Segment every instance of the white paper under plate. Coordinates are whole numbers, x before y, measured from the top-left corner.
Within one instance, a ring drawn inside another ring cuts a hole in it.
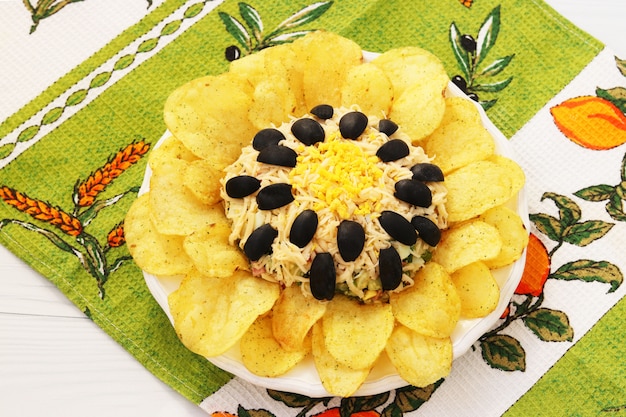
[[[324,397],[330,395],[322,385],[312,359],[310,356],[286,374],[275,378],[260,377],[251,373],[242,363],[238,344],[221,356],[206,358],[218,367],[256,385],[270,389],[302,394],[311,397]],[[500,287],[500,298],[497,308],[489,315],[480,319],[460,319],[451,337],[453,345],[453,355],[455,359],[462,355],[485,333],[493,328],[506,308],[521,278],[525,265],[526,251],[513,265],[493,271],[494,276]],[[373,395],[409,385],[397,373],[394,367],[383,352],[367,379],[356,392],[355,396]],[[179,287],[180,279],[175,277],[157,277],[144,272],[144,278],[154,298],[172,320],[167,300],[169,294]],[[484,127],[493,135],[496,145],[496,153],[514,160],[516,159],[508,140],[491,122],[480,105],[472,101],[479,110]],[[509,201],[509,207],[516,211],[521,218],[527,230],[530,230],[525,189],[524,187],[515,199]],[[447,96],[458,96],[468,98],[453,83],[449,83],[446,93]],[[149,167],[146,171],[140,194],[148,191],[151,172]],[[157,146],[170,135],[168,131],[157,144]],[[366,59],[371,59],[372,54],[365,53]]]

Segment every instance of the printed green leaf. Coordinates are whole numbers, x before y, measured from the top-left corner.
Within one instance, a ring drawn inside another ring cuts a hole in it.
[[[525,352],[519,341],[511,336],[499,334],[495,334],[480,340],[480,345],[483,359],[493,368],[511,372],[514,371],[525,371],[526,364],[525,361]]]
[[[27,141],[31,139],[39,132],[40,127],[39,125],[35,125],[27,128],[22,131],[18,136],[17,141],[19,142],[23,142]]]
[[[178,19],[170,22],[164,26],[160,33],[162,37],[163,36],[167,36],[170,35],[174,33],[180,28],[182,21],[182,19]]]
[[[564,241],[571,244],[582,247],[589,245],[596,240],[601,238],[613,228],[614,224],[598,220],[591,220],[569,226],[565,231],[563,238]]]
[[[551,240],[559,242],[564,231],[564,227],[559,220],[549,215],[542,213],[537,214],[530,214],[529,218],[537,228],[540,232],[547,236]]]
[[[0,223],[0,230],[9,224],[14,224],[22,227],[27,230],[35,232],[41,235],[47,239],[62,251],[70,253],[76,256],[82,260],[83,256],[81,252],[71,246],[55,233],[45,229],[39,227],[31,223],[18,220],[10,219],[3,219]]]
[[[506,68],[514,57],[516,55],[514,54],[496,60],[484,68],[480,74],[482,76],[494,76],[498,74]]]
[[[135,54],[128,54],[130,55],[126,55],[119,58],[114,65],[114,70],[121,70],[126,68],[131,65],[135,58]]]
[[[575,224],[577,222],[581,219],[581,209],[574,201],[569,198],[565,196],[550,192],[547,192],[542,195],[541,201],[548,199],[553,200],[559,210],[560,221],[562,225],[566,226]]]
[[[8,144],[1,145],[0,148],[0,159],[3,159],[7,157],[15,150],[16,144],[14,143],[6,143]]]
[[[243,24],[236,19],[232,16],[224,12],[220,11],[218,14],[222,21],[228,33],[235,38],[236,41],[248,51],[250,50],[250,36]]]
[[[573,262],[567,263],[551,274],[549,278],[568,281],[574,280],[588,282],[597,282],[610,284],[609,294],[615,291],[622,285],[624,277],[619,267],[606,261],[578,260]]]
[[[493,99],[491,100],[483,101],[479,101],[479,104],[482,106],[483,110],[487,111],[488,110],[495,105],[498,100],[499,99]]]
[[[86,98],[87,94],[87,90],[85,89],[81,89],[71,94],[66,100],[65,104],[67,107],[76,105],[80,103]]]
[[[144,41],[138,46],[137,51],[137,52],[142,53],[148,52],[152,50],[157,46],[159,39],[160,38],[152,38]]]
[[[625,154],[622,160],[621,171],[621,178],[622,182],[626,182],[626,154]]]
[[[305,407],[309,408],[314,406],[320,403],[327,405],[331,398],[332,397],[318,398],[312,398],[299,394],[279,391],[268,389],[267,392],[269,396],[275,400],[283,403],[287,406],[293,408],[300,408]]]
[[[110,72],[102,72],[104,73],[97,74],[91,81],[89,87],[91,89],[100,87],[107,83],[110,78],[111,74]]]
[[[340,415],[345,416],[350,416],[361,411],[368,411],[373,410],[387,402],[390,396],[389,392],[378,394],[379,395],[362,396],[343,398],[340,405]]]
[[[544,341],[553,342],[572,341],[574,334],[573,328],[570,326],[568,317],[564,312],[545,308],[540,308],[533,311],[523,318],[524,323],[540,340]]]
[[[277,26],[275,32],[277,32],[303,25],[312,21],[318,18],[326,12],[332,5],[334,1],[327,1],[325,2],[317,2],[305,7],[292,15]]]
[[[449,36],[450,34],[450,41],[454,55],[458,64],[461,69],[466,80],[471,79],[471,67],[469,55],[466,50],[462,46],[460,40],[460,33],[455,23],[453,22],[450,27]]]
[[[308,33],[312,32],[314,30],[304,30],[302,31],[292,32],[279,35],[269,39],[266,43],[267,46],[273,46],[292,42],[296,39],[304,36]]]
[[[626,113],[626,88],[622,87],[616,87],[608,90],[597,88],[596,91],[596,95],[601,98],[607,100],[616,106],[621,112]]]
[[[263,23],[261,17],[256,9],[248,4],[243,2],[239,2],[239,8],[240,14],[246,24],[252,32],[252,34],[257,41],[260,41],[263,30]]]
[[[622,75],[626,76],[626,60],[622,60],[617,57],[615,57],[616,64],[618,69],[621,73]]]
[[[196,16],[201,12],[205,5],[204,2],[200,2],[192,5],[187,8],[184,13],[184,17],[188,19],[188,18],[192,18]]]
[[[240,417],[276,417],[274,414],[267,410],[263,409],[253,409],[249,410],[242,407],[244,406],[239,405],[237,411],[237,416]]]
[[[395,397],[392,403],[385,407],[382,413],[382,417],[402,416],[407,413],[417,410],[421,406],[428,401],[437,388],[443,383],[443,379],[442,379],[426,387],[420,387],[408,386],[397,389]]]
[[[626,214],[624,211],[624,206],[622,198],[619,194],[615,193],[617,194],[612,195],[609,201],[606,205],[605,208],[607,212],[614,220],[619,221],[626,221]]]
[[[476,65],[478,66],[484,59],[495,43],[500,29],[500,6],[498,6],[492,10],[479,29],[478,36],[476,40],[477,44],[476,55]]]
[[[587,201],[597,202],[606,200],[610,199],[615,192],[615,187],[608,185],[602,184],[588,187],[580,190],[573,194],[578,197]]]
[[[473,86],[473,91],[491,92],[493,93],[501,91],[509,85],[513,79],[511,76],[510,78],[500,81],[492,83],[482,84],[478,84]]]
[[[60,107],[55,107],[47,112],[43,117],[41,123],[43,125],[45,125],[53,123],[58,120],[61,116],[64,110],[64,108]]]

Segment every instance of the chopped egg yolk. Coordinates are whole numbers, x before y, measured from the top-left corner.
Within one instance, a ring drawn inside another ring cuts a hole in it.
[[[316,199],[313,209],[319,211],[327,207],[342,219],[347,219],[355,215],[365,215],[377,210],[378,203],[370,197],[362,197],[362,191],[370,188],[379,186],[383,172],[377,165],[380,159],[376,156],[368,155],[357,145],[348,140],[342,138],[337,131],[324,141],[313,146],[308,146],[298,150],[297,165],[290,172],[289,177],[291,184],[300,195],[308,195]]]

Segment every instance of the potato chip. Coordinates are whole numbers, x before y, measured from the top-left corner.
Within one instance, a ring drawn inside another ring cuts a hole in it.
[[[345,82],[341,89],[341,105],[347,107],[358,104],[362,112],[368,115],[373,115],[384,119],[389,113],[393,99],[393,88],[390,81],[380,68],[370,63],[366,63],[351,68],[348,72]]]
[[[183,177],[183,183],[193,194],[198,200],[207,205],[212,205],[216,204],[222,200],[220,193],[221,189],[220,179],[222,178],[223,172],[215,168],[209,161],[203,160],[195,160],[188,164]]]
[[[476,261],[484,261],[495,258],[499,254],[502,247],[502,240],[498,231],[495,227],[480,220],[474,220],[456,225],[447,230],[443,231],[441,239],[432,257],[432,261],[440,264],[448,273],[452,273],[457,270]]]
[[[394,319],[390,305],[381,303],[361,304],[357,301],[341,295],[336,295],[328,304],[326,312],[322,319],[324,338],[324,343],[330,354],[341,364],[353,369],[363,369],[372,367],[384,348],[394,325]]]
[[[400,325],[394,329],[386,347],[387,354],[401,377],[410,384],[417,387],[424,387],[436,382],[450,373],[453,355],[452,344],[450,338],[434,338],[422,335],[404,326]]]
[[[516,191],[513,185],[513,174],[506,166],[487,160],[483,160],[471,163],[453,172],[446,176],[445,183],[448,192],[446,206],[448,213],[448,221],[452,223],[464,221],[475,217],[496,206],[504,204],[515,195]]]
[[[370,372],[370,368],[360,369],[354,369],[346,366],[338,362],[328,351],[324,343],[324,336],[321,322],[317,322],[312,329],[312,352],[315,366],[319,375],[323,387],[330,393],[335,396],[348,397],[355,393],[365,380]]]
[[[168,296],[168,300],[176,331],[180,339],[187,348],[196,353],[208,357],[221,355],[237,343],[256,318],[271,309],[279,295],[279,285],[255,277],[245,271],[237,271],[229,278],[213,278],[204,276],[193,270],[183,280],[179,288]]]
[[[374,59],[372,63],[382,69],[389,78],[394,88],[394,97],[401,97],[407,89],[415,85],[433,84],[435,89],[440,93],[446,88],[448,80],[447,73],[440,59],[430,52],[424,49],[413,46],[409,46],[392,49],[383,53]]]
[[[521,167],[514,161],[504,156],[495,154],[489,157],[489,160],[496,163],[507,171],[508,171],[508,175],[511,180],[513,194],[518,193],[523,187],[525,183],[525,174]]]
[[[189,189],[183,185],[185,172],[188,163],[181,160],[174,159],[160,165],[154,169],[150,181],[150,187],[149,198],[151,219],[159,232],[164,234],[179,235],[188,235],[208,225],[224,220],[224,209],[219,205],[208,206],[197,199]]]
[[[449,337],[459,320],[461,303],[453,283],[450,277],[443,267],[433,262],[428,262],[414,276],[414,285],[400,292],[390,294],[390,303],[394,316],[398,322],[419,333],[428,336],[440,338]]]
[[[250,271],[249,261],[238,247],[229,243],[229,237],[231,230],[230,224],[225,216],[222,220],[195,231],[184,239],[183,248],[201,274],[211,277],[228,277],[238,270]]]
[[[311,342],[309,337],[307,343],[303,343],[301,349],[288,351],[284,350],[272,334],[272,317],[270,313],[257,318],[243,335],[240,341],[240,349],[242,362],[247,369],[256,375],[264,377],[276,377],[284,374],[302,361],[311,350]]]
[[[482,262],[475,262],[453,272],[451,276],[461,301],[461,316],[468,318],[477,318],[484,317],[496,309],[499,301],[500,293],[498,285],[489,268]]]
[[[292,43],[294,50],[303,62],[303,89],[306,108],[310,109],[319,104],[327,104],[337,107],[341,102],[341,89],[345,82],[348,71],[353,67],[361,63],[363,59],[361,47],[353,41],[330,32],[320,30],[298,39]]]
[[[192,262],[183,249],[183,236],[165,235],[158,232],[150,219],[149,210],[149,196],[144,194],[134,201],[126,215],[124,223],[124,233],[129,251],[137,265],[143,270],[148,273],[160,276],[167,276],[184,274],[192,268]]]
[[[167,162],[172,159],[176,159],[188,162],[197,161],[198,157],[185,147],[180,140],[173,136],[168,136],[159,146],[153,149],[150,153],[148,163],[151,169],[158,169],[159,165]]]
[[[479,219],[495,227],[500,234],[503,243],[500,252],[497,257],[485,261],[486,265],[492,269],[499,268],[511,264],[520,258],[524,250],[528,244],[529,234],[520,217],[516,212],[505,206],[497,206],[480,215]]]
[[[312,297],[305,297],[300,287],[296,285],[291,285],[283,290],[273,309],[272,327],[274,336],[283,349],[290,351],[297,351],[302,349],[305,338],[314,324],[324,315],[327,303],[319,301]]]
[[[222,169],[235,161],[241,152],[241,148],[249,143],[256,130],[248,118],[248,110],[252,104],[252,87],[248,82],[229,73],[215,76],[207,76],[191,81],[175,90],[166,101],[164,109],[164,120],[169,130],[191,151],[196,155],[211,162],[218,169]]]
[[[444,119],[433,133],[425,139],[423,147],[427,154],[434,157],[434,161],[441,169],[444,175],[469,163],[485,159],[493,154],[495,150],[495,143],[493,137],[483,126],[478,111],[467,99],[453,98],[446,98],[446,108]],[[458,103],[458,99],[472,107],[473,112]]]

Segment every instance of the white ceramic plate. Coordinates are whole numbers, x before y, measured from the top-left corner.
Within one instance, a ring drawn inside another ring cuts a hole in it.
[[[207,359],[216,366],[256,385],[275,390],[297,393],[313,397],[324,397],[330,395],[322,385],[312,359],[310,356],[286,374],[275,378],[260,377],[251,373],[242,363],[238,344],[225,354]],[[460,319],[451,337],[453,344],[453,355],[455,359],[464,354],[482,335],[493,327],[506,308],[521,278],[525,265],[526,251],[522,257],[512,265],[493,271],[500,288],[500,298],[497,308],[488,316],[478,319]],[[394,367],[384,353],[379,360],[366,380],[354,395],[359,396],[377,394],[408,385],[397,373]],[[154,298],[172,321],[167,300],[169,294],[179,287],[180,277],[158,277],[144,273],[145,280]],[[496,145],[496,153],[514,160],[516,159],[508,140],[491,122],[480,105],[472,101],[478,109],[484,126],[493,135]],[[511,208],[519,214],[527,230],[530,230],[525,189],[522,189],[516,198],[509,202]],[[450,82],[446,92],[446,96],[458,96],[467,98],[464,93]],[[148,192],[151,173],[149,167],[146,171],[140,194]],[[365,53],[366,61],[376,55]],[[160,144],[170,133],[166,133],[156,146]]]

